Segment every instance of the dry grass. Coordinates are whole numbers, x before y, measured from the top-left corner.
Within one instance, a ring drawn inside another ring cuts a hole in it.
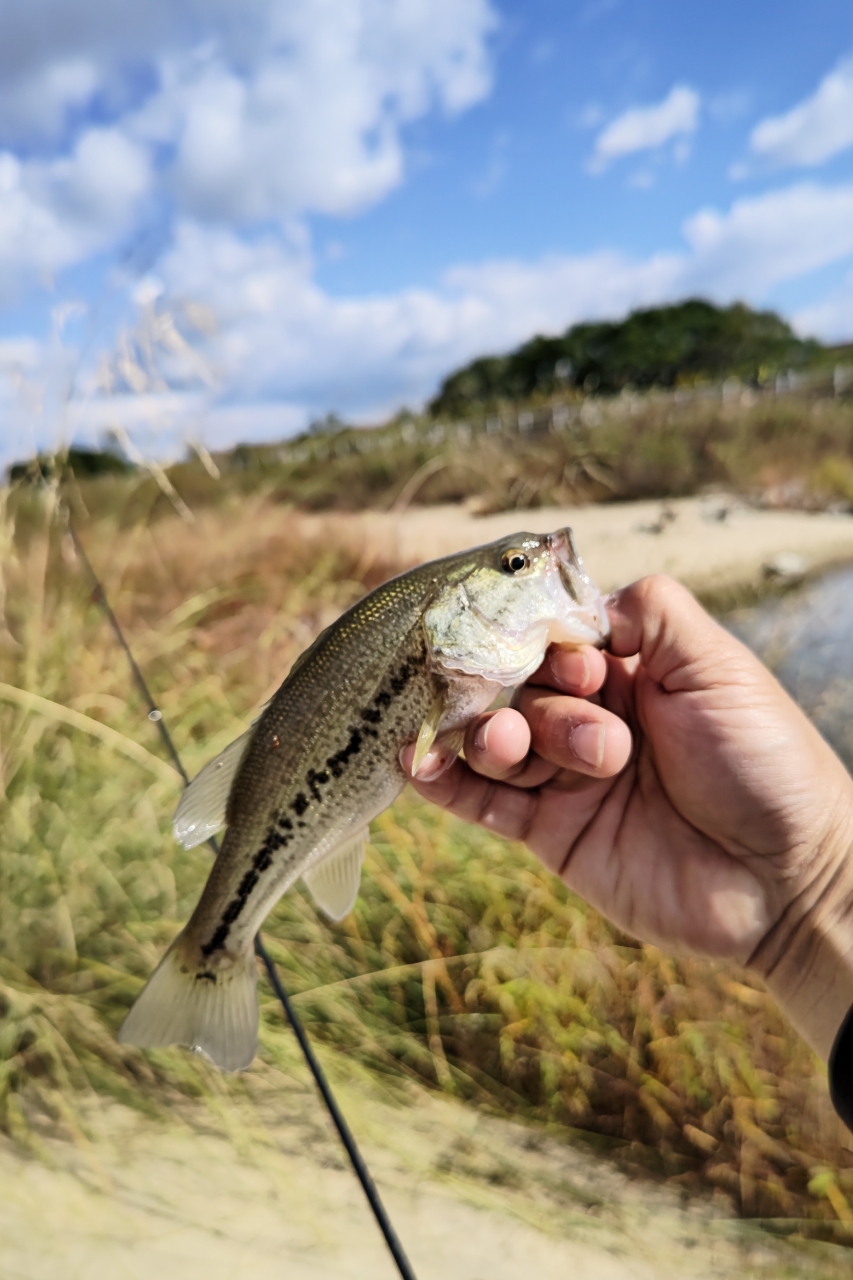
[[[679,961],[618,934],[519,848],[452,820],[407,795],[374,825],[361,898],[341,926],[324,924],[301,889],[290,892],[271,916],[264,932],[311,1032],[391,1082],[416,1077],[485,1107],[589,1136],[625,1163],[697,1188],[712,1186],[750,1217],[803,1220],[807,1230],[853,1236],[853,1160],[828,1102],[822,1070],[752,978],[717,965]],[[63,528],[54,487],[30,498],[25,528],[2,521],[4,621],[0,636],[0,680],[18,694],[0,693],[0,939],[0,1124],[24,1143],[37,1146],[40,1129],[57,1126],[83,1141],[78,1098],[102,1092],[154,1112],[199,1099],[226,1115],[228,1098],[243,1093],[273,1100],[293,1064],[292,1043],[269,991],[262,996],[262,1059],[245,1077],[227,1080],[178,1049],[146,1054],[116,1045],[114,1032],[155,961],[191,909],[208,868],[207,852],[179,850],[168,833],[180,784],[171,774]],[[80,530],[191,772],[234,737],[310,638],[389,567],[365,568],[359,545],[337,545],[328,529],[309,535],[294,512],[259,499],[202,513],[193,527],[173,518],[121,528],[114,519],[93,520]]]
[[[264,494],[276,502],[309,510],[388,508],[395,504],[469,501],[482,512],[614,500],[684,496],[714,485],[772,505],[820,509],[834,504],[848,509],[853,501],[853,399],[848,395],[831,396],[825,389],[782,394],[745,390],[725,400],[719,388],[706,389],[512,405],[470,423],[438,422],[425,418],[388,423],[373,429],[339,429],[280,445],[239,447],[217,458],[222,475],[216,479],[197,456],[168,469],[168,475],[124,479],[108,476],[81,482],[79,491],[92,513],[110,515],[129,527],[186,503],[194,511]]]

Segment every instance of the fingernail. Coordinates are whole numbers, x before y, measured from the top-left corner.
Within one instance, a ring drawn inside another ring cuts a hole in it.
[[[577,758],[587,765],[597,769],[602,765],[605,743],[605,725],[587,722],[576,726],[572,731],[570,738],[570,747]]]
[[[581,649],[575,658],[580,658],[581,662],[581,676],[578,682],[578,688],[584,688],[590,683],[590,670],[588,657],[586,649]]]
[[[481,723],[475,732],[473,743],[475,749],[481,752],[485,752],[487,747],[489,727],[491,723],[491,717]]]
[[[439,746],[430,750],[424,758],[415,776],[419,781],[428,782],[435,780],[442,774],[453,760],[453,755]]]
[[[590,680],[590,670],[588,656],[586,649],[574,650],[566,650],[554,649],[549,655],[549,665],[552,676],[560,687],[564,688],[581,689],[586,687]]]

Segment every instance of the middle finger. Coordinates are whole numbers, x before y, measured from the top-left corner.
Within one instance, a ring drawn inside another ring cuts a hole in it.
[[[627,725],[610,711],[585,699],[556,695],[541,687],[524,686],[516,693],[516,706],[489,713],[473,722],[466,733],[465,756],[471,768],[481,775],[521,787],[538,787],[551,780],[560,770],[598,778],[610,777],[621,771],[630,756],[631,736]]]
[[[516,693],[515,706],[527,721],[530,731],[532,752],[559,769],[598,778],[613,777],[627,765],[632,749],[631,731],[625,721],[608,709],[587,699],[563,696],[538,686],[522,686]]]

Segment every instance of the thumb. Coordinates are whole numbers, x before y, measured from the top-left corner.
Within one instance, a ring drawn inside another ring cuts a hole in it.
[[[748,650],[708,614],[689,591],[673,579],[663,575],[654,575],[642,579],[613,594],[607,601],[607,610],[611,625],[610,651],[619,658],[639,655],[641,663],[652,680],[670,692],[685,691],[746,678],[755,660]]]

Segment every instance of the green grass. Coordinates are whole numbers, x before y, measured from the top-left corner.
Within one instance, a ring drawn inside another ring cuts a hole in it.
[[[413,1078],[500,1114],[520,1116],[571,1136],[581,1133],[626,1165],[695,1189],[717,1187],[750,1217],[808,1219],[814,1231],[844,1234],[853,1218],[853,1162],[829,1106],[822,1069],[752,978],[721,966],[674,959],[617,933],[519,847],[460,824],[407,794],[373,825],[360,899],[338,927],[324,923],[301,888],[289,892],[268,919],[264,934],[311,1034],[389,1083]],[[225,1080],[198,1058],[176,1049],[145,1054],[116,1044],[115,1031],[151,969],[192,908],[210,865],[205,849],[182,851],[170,837],[170,821],[180,790],[68,539],[53,484],[33,493],[19,530],[6,512],[1,523],[4,605],[0,626],[0,1050],[0,1127],[36,1149],[45,1127],[79,1135],[87,1096],[106,1094],[157,1115],[177,1106],[226,1113],[228,1096],[275,1098],[293,1064],[293,1046],[276,1001],[262,986],[261,1055],[249,1074]],[[374,565],[366,579],[358,545],[337,546],[329,529],[305,538],[296,516],[272,502],[255,501],[202,512],[193,527],[175,517],[123,527],[113,518],[92,519],[80,530],[191,773],[239,732],[312,636],[389,568]]]

